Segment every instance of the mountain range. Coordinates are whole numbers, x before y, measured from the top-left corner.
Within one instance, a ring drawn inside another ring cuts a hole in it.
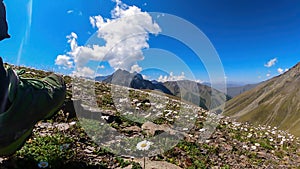
[[[138,73],[133,73],[123,70],[118,70],[111,75],[103,77],[97,77],[96,80],[137,89],[154,90],[176,97],[194,104],[208,110],[218,106],[224,101],[227,101],[224,115],[229,116],[239,121],[245,122],[249,122],[253,124],[266,125],[277,127],[282,130],[286,130],[293,134],[300,136],[300,86],[300,62],[288,71],[278,76],[263,82],[256,84],[251,84],[243,86],[233,87],[227,87],[228,94],[226,95],[218,90],[214,89],[209,86],[203,84],[188,80],[160,82],[144,79],[142,75]]]
[[[122,86],[128,87],[136,89],[143,89],[156,90],[167,94],[172,95],[172,94],[169,89],[165,87],[162,83],[158,82],[152,82],[143,78],[141,74],[134,72],[135,73],[131,73],[125,70],[118,69],[118,70],[113,73],[112,75],[104,76],[100,76],[95,78],[95,80],[100,81],[105,83],[109,83]]]
[[[205,109],[209,109],[214,108],[225,102],[225,101],[230,99],[230,97],[221,92],[206,85],[201,84],[193,81],[188,80],[174,81],[168,81],[163,83],[153,80],[151,81],[143,78],[141,74],[135,72],[133,73],[127,72],[129,71],[119,69],[112,74],[107,76],[100,76],[95,78],[96,81],[100,81],[105,83],[109,83],[117,85],[124,86],[136,89],[141,89],[154,90],[173,96],[175,96],[189,102],[199,106]]]
[[[240,121],[253,123],[254,124],[266,125],[275,126],[282,130],[286,130],[295,135],[300,136],[300,68],[300,62],[288,71],[278,76],[266,81],[259,84],[254,88],[243,93],[228,101],[226,105],[225,114],[236,119]]]
[[[239,95],[249,90],[250,90],[260,84],[247,84],[245,85],[239,86],[229,87],[227,84],[227,96],[228,94],[231,98],[235,98],[234,97]]]

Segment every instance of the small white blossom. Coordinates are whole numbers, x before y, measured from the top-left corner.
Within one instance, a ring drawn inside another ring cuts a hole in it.
[[[109,118],[109,116],[102,116],[100,117],[104,120],[108,120]]]
[[[243,148],[248,149],[248,146],[247,145],[243,145]]]
[[[150,147],[153,143],[149,141],[145,140],[140,142],[136,145],[136,147],[137,149],[142,151],[147,150],[149,150]]]
[[[72,121],[74,122],[70,122],[69,125],[72,126],[76,124],[76,121]]]
[[[198,131],[203,132],[207,129],[203,128],[202,128]]]

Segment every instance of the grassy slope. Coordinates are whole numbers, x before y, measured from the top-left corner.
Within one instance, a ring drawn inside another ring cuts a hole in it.
[[[217,124],[216,129],[212,135],[205,140],[201,141],[199,139],[204,133],[200,131],[206,123],[210,116],[208,112],[196,107],[191,107],[193,114],[190,114],[184,111],[180,116],[189,118],[197,116],[190,124],[192,124],[189,132],[185,135],[184,139],[171,149],[159,155],[152,156],[147,160],[156,161],[163,161],[174,164],[183,168],[210,168],[214,167],[227,168],[294,168],[299,167],[300,143],[297,138],[283,131],[278,130],[274,128],[261,126],[255,127],[245,123],[234,122],[227,118],[222,118]],[[141,166],[133,161],[129,158],[125,158],[111,153],[104,147],[99,146],[89,138],[75,116],[75,114],[71,100],[72,96],[72,85],[70,77],[64,76],[68,89],[68,93],[64,104],[61,108],[56,116],[49,120],[41,122],[37,124],[32,135],[27,141],[23,148],[10,157],[4,157],[0,163],[0,168],[37,168],[38,161],[45,161],[49,162],[50,168],[114,168],[128,166],[131,168],[141,168]],[[107,84],[96,83],[97,102],[99,107],[107,112],[110,120],[107,125],[133,139],[141,137],[153,137],[148,135],[141,129],[143,132],[124,131],[125,128],[132,126],[139,128],[144,123],[144,119],[135,119],[135,122],[122,117],[116,109],[114,102],[111,95],[111,86]],[[156,124],[172,125],[177,116],[178,109],[182,103],[167,99],[168,103],[164,109],[172,110],[170,115],[163,111],[163,115],[151,120]],[[136,91],[130,91],[130,99],[137,99],[139,103],[143,101],[149,97],[148,93]],[[26,68],[27,73],[23,77],[43,77],[50,73]],[[142,109],[149,109],[146,105],[142,104]],[[99,122],[95,121],[95,127],[99,127]],[[87,115],[92,112],[86,111]]]
[[[283,130],[287,130],[295,135],[300,136],[300,129],[299,131],[300,124],[298,123],[300,119],[300,76],[300,63],[289,71],[277,77],[271,79],[259,85],[253,89],[242,94],[227,102],[225,114],[233,117],[243,122],[247,121],[256,124],[261,124],[270,125],[278,127]]]

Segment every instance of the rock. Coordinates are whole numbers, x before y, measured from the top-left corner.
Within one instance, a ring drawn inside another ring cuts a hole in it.
[[[65,131],[69,129],[70,127],[71,126],[67,123],[60,123],[56,125],[55,125],[58,129],[60,131]]]
[[[261,152],[257,152],[257,156],[260,158],[268,158],[268,156],[266,152],[265,152],[259,151]]]
[[[142,126],[142,130],[145,130],[147,134],[147,135],[152,136],[154,136],[156,132],[163,131],[161,132],[170,131],[170,128],[166,125],[158,125],[151,122],[145,122]]]
[[[238,158],[243,159],[248,159],[248,157],[244,155],[242,155]]]
[[[146,169],[182,169],[182,168],[173,164],[163,161],[152,161],[146,160]],[[143,168],[144,164],[144,159],[135,159],[134,161],[138,162]]]
[[[230,145],[223,145],[225,150],[230,151],[232,151],[233,147]]]
[[[141,128],[137,126],[129,126],[131,127],[127,127],[121,130],[127,132],[132,132],[139,133],[141,130]]]
[[[88,149],[84,149],[83,151],[88,154],[90,154],[94,152]]]
[[[132,169],[132,165],[129,165],[129,166],[123,168],[119,167],[115,169]]]

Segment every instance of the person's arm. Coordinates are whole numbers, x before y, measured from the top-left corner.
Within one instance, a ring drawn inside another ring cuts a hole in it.
[[[3,0],[0,0],[0,41],[4,40],[2,39],[10,38],[10,35],[8,33],[8,25],[6,19],[6,11],[5,6],[3,2]]]

